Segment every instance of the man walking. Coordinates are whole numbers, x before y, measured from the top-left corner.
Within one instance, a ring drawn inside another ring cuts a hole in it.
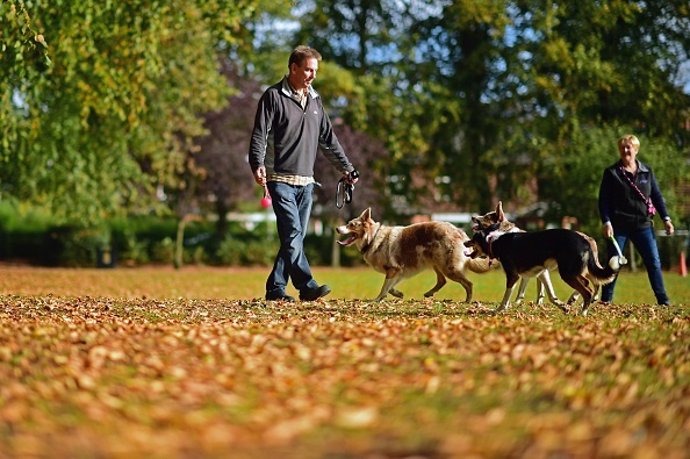
[[[279,82],[266,90],[259,102],[249,149],[249,161],[256,183],[267,188],[271,195],[280,242],[280,249],[266,283],[266,299],[276,301],[295,301],[285,290],[289,278],[299,293],[300,300],[312,301],[331,293],[328,285],[319,285],[313,278],[303,245],[312,205],[312,195],[314,184],[313,169],[319,147],[334,166],[342,172],[347,183],[355,183],[358,179],[351,174],[355,169],[349,161],[333,130],[331,122],[323,107],[321,98],[311,85],[316,76],[321,55],[314,49],[299,45],[290,55],[288,63],[288,74]]]

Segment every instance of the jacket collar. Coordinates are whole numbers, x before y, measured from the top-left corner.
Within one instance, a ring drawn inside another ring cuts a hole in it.
[[[638,168],[638,172],[643,172],[648,173],[649,169],[647,165],[640,161],[636,159],[637,166]],[[617,169],[621,166],[621,162],[617,161],[616,163],[611,166],[610,165],[610,169]]]
[[[297,97],[293,89],[290,85],[288,81],[288,75],[285,75],[281,82],[281,92],[285,95],[294,99],[297,100]],[[309,95],[312,99],[316,99],[319,95],[313,87],[309,85],[308,90]]]

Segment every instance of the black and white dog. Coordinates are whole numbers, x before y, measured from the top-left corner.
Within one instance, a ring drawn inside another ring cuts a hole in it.
[[[472,249],[471,258],[484,255],[500,261],[506,275],[506,290],[499,310],[504,310],[509,307],[511,296],[518,280],[522,277],[534,277],[546,270],[557,270],[564,281],[583,296],[582,314],[586,315],[593,296],[593,288],[588,284],[604,285],[612,281],[623,263],[618,257],[612,257],[605,269],[600,265],[588,239],[578,232],[566,229],[554,229],[532,232],[507,232],[501,228],[501,223],[497,223],[475,233],[471,240],[466,242],[465,246]],[[550,300],[566,313],[566,304],[549,294]]]
[[[476,232],[489,229],[494,225],[498,224],[498,228],[504,232],[526,232],[507,219],[503,210],[501,201],[499,201],[495,210],[482,215],[472,216],[472,231]],[[537,304],[542,304],[546,293],[554,304],[558,304],[558,299],[555,294],[550,278],[549,271],[546,269],[535,276],[537,280]],[[529,277],[521,277],[515,302],[519,304],[524,300],[527,285]],[[598,248],[594,239],[582,232],[577,232],[588,241],[592,250],[594,258],[598,261]],[[567,300],[567,304],[571,304],[579,299],[579,293],[576,289]],[[595,300],[598,295],[599,289],[597,284],[594,284],[594,295],[592,299]]]

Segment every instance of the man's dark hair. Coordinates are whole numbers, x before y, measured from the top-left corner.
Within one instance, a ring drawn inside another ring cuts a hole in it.
[[[318,51],[314,49],[304,45],[300,45],[295,48],[290,55],[288,65],[288,69],[294,63],[300,66],[303,64],[304,60],[310,58],[314,58],[318,60],[316,61],[321,61],[322,57]]]

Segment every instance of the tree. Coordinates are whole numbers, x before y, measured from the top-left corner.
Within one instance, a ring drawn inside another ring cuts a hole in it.
[[[681,65],[690,59],[690,9],[687,2],[675,1],[630,2],[619,0],[610,0],[605,2],[555,2],[549,8],[539,9],[539,2],[525,2],[528,7],[523,13],[523,29],[540,40],[520,38],[517,45],[531,56],[531,75],[533,95],[541,102],[537,107],[560,121],[574,118],[582,123],[609,123],[616,122],[640,127],[653,135],[671,136],[682,135],[686,143],[690,134],[678,129],[687,116],[688,96],[677,83]]]
[[[416,54],[417,36],[410,33],[415,23],[433,13],[435,6],[423,1],[396,2],[388,1],[352,0],[345,2],[321,0],[313,2],[308,12],[302,15],[301,28],[296,34],[295,41],[307,43],[321,51],[328,66],[335,62],[341,70],[333,73],[338,77],[319,84],[324,95],[338,101],[336,109],[345,124],[382,141],[389,158],[370,163],[371,172],[383,178],[379,192],[388,204],[380,213],[389,216],[414,213],[418,196],[427,193],[434,183],[427,180],[437,168],[429,168],[424,159],[429,152],[429,140],[437,128],[449,117],[457,117],[457,105],[440,85],[415,78],[418,71],[428,61]]]
[[[241,77],[236,67],[226,59],[223,64],[223,73],[231,87],[237,88],[236,93],[229,98],[228,103],[223,109],[205,114],[205,123],[208,133],[197,140],[198,150],[193,156],[196,165],[203,173],[197,192],[201,207],[210,208],[217,216],[217,235],[219,240],[223,239],[227,230],[226,216],[227,212],[234,209],[242,202],[256,202],[257,190],[247,159],[250,138],[259,97],[261,93],[261,86],[251,77]]]
[[[296,35],[296,41],[307,43],[316,48],[343,67],[349,69],[357,69],[360,74],[382,67],[374,62],[372,55],[375,50],[380,51],[380,64],[388,64],[395,53],[391,53],[392,32],[395,28],[396,14],[402,13],[396,3],[388,0],[350,0],[344,1],[316,0],[308,13],[302,16],[302,26]]]
[[[580,228],[592,235],[599,235],[601,226],[598,211],[598,192],[604,169],[618,160],[617,139],[624,133],[634,133],[634,128],[616,125],[577,130],[569,143],[565,145],[562,151],[559,166],[562,170],[555,180],[540,180],[540,191],[542,196],[553,196],[546,217],[558,222],[564,215],[576,217]],[[668,139],[648,137],[640,134],[641,140],[640,160],[652,166],[665,198],[670,213],[675,216],[679,215],[678,211],[680,198],[675,192],[676,186],[683,180],[688,178],[688,170],[679,151]]]
[[[448,89],[451,98],[460,101],[459,116],[439,129],[432,139],[430,160],[449,173],[457,202],[469,202],[489,210],[498,198],[505,200],[563,202],[562,186],[572,177],[567,177],[569,156],[564,151],[587,157],[578,142],[595,126],[628,125],[659,140],[673,151],[667,155],[679,170],[683,167],[681,150],[687,143],[688,131],[681,128],[687,118],[688,96],[677,83],[680,64],[688,60],[689,10],[685,1],[634,3],[616,0],[573,2],[558,2],[506,1],[483,3],[460,1],[445,5],[441,14],[416,23],[410,36],[419,36],[419,48],[428,50],[427,58],[434,66],[420,65],[420,77]],[[594,176],[583,176],[582,180],[598,181],[598,170]],[[569,201],[563,205],[577,207],[577,202]]]
[[[196,114],[223,106],[230,89],[219,72],[217,54],[241,45],[247,38],[241,23],[254,12],[255,1],[208,0],[153,2],[138,0],[129,2],[71,1],[67,0],[27,2],[12,0],[2,4],[2,55],[0,123],[3,127],[0,176],[3,196],[45,206],[61,216],[97,220],[122,210],[148,209],[156,205],[155,192],[161,185],[174,186],[194,137],[203,134],[202,120]]]
[[[539,9],[536,3],[526,2],[527,9],[523,11],[523,28],[532,32],[521,37],[516,46],[531,58],[526,86],[533,100],[531,117],[535,131],[539,132],[541,151],[535,152],[540,199],[552,202],[565,202],[564,213],[577,216],[584,224],[597,224],[596,205],[585,208],[581,204],[595,199],[602,168],[616,159],[615,140],[625,133],[634,133],[645,139],[644,157],[653,165],[673,210],[675,198],[673,186],[688,180],[687,149],[690,133],[684,126],[689,116],[690,97],[678,82],[681,64],[690,58],[690,9],[685,1],[639,3],[611,0],[606,2],[557,2],[545,9]]]

